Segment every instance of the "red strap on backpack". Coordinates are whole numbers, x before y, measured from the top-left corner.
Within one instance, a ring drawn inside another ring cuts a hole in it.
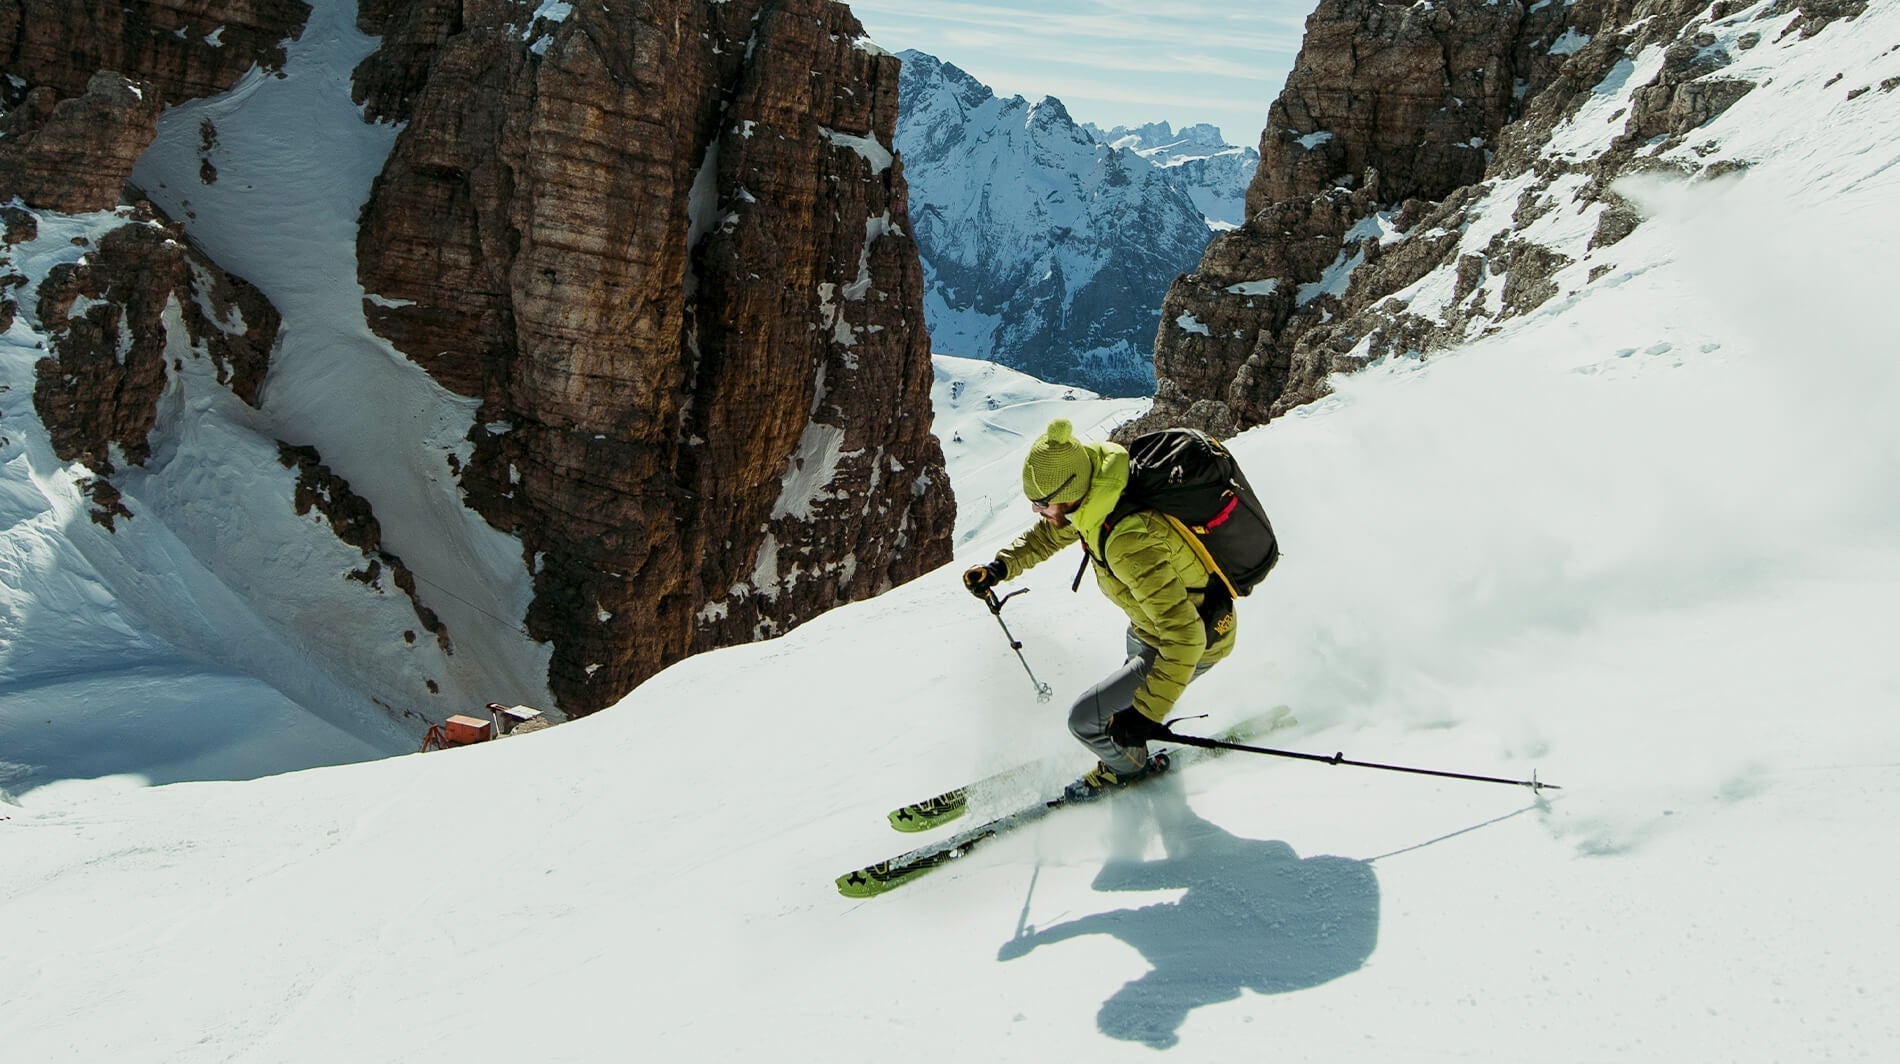
[[[1239,498],[1237,494],[1230,493],[1227,503],[1212,519],[1199,526],[1200,530],[1212,529],[1220,526],[1230,518],[1239,504]]]

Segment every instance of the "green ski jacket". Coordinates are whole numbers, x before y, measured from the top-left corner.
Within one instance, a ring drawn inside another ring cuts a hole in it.
[[[1133,707],[1157,722],[1165,720],[1199,665],[1221,661],[1234,647],[1237,624],[1230,624],[1210,645],[1200,611],[1211,575],[1178,530],[1158,514],[1141,510],[1117,521],[1098,555],[1101,528],[1129,482],[1129,457],[1125,448],[1111,442],[1083,443],[1092,463],[1090,489],[1063,527],[1042,520],[997,554],[1011,580],[1078,541],[1089,555],[1099,588],[1129,617],[1134,637],[1158,651],[1158,658],[1135,695]]]

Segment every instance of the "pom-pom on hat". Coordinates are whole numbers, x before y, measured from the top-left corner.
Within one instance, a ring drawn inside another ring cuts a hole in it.
[[[1025,496],[1038,505],[1075,502],[1087,495],[1092,473],[1092,462],[1082,444],[1074,439],[1072,422],[1059,418],[1051,421],[1044,433],[1031,447],[1023,468],[1023,488]]]

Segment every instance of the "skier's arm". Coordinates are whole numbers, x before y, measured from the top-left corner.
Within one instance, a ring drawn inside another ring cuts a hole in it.
[[[1030,568],[1051,557],[1079,539],[1080,533],[1074,525],[1057,526],[1040,520],[1036,525],[997,553],[996,559],[1004,563],[1007,570],[1006,579],[1014,579]]]

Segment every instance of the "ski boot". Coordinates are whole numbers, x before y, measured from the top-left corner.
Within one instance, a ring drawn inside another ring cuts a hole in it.
[[[1099,761],[1096,767],[1079,779],[1067,785],[1064,791],[1065,800],[1071,802],[1087,802],[1096,800],[1111,791],[1129,786],[1165,772],[1171,761],[1166,751],[1150,756],[1139,771],[1118,773]]]

